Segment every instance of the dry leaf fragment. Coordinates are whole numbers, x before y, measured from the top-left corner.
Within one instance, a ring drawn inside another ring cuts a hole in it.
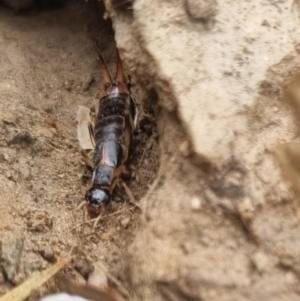
[[[0,301],[22,301],[30,296],[31,291],[38,289],[41,286],[51,278],[59,271],[68,263],[69,259],[62,259],[55,264],[49,268],[41,272],[35,274],[30,278],[0,298]]]

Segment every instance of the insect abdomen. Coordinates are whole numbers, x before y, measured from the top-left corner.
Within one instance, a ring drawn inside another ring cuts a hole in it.
[[[101,114],[101,118],[114,115],[119,116],[124,116],[124,114],[129,104],[129,94],[122,93],[118,93],[116,94],[112,94],[105,96],[100,99],[100,107],[99,114]]]
[[[118,52],[116,77],[113,79],[111,76],[98,47],[100,67],[104,84],[101,90],[101,98],[99,102],[99,112],[96,118],[95,125],[93,129],[89,126],[89,131],[93,132],[93,136],[96,146],[94,158],[93,187],[88,190],[85,196],[88,203],[87,207],[89,211],[97,214],[101,211],[102,205],[106,205],[110,202],[112,193],[116,185],[120,184],[120,177],[124,171],[123,165],[127,159],[128,155],[132,132],[134,126],[133,117],[135,113],[130,93],[129,87],[126,82],[122,64],[120,57]]]
[[[93,184],[100,185],[110,186],[113,181],[113,169],[120,166],[127,158],[127,154],[124,153],[123,146],[127,147],[125,141],[125,137],[126,125],[129,111],[128,104],[130,104],[128,94],[120,94],[116,95],[109,95],[100,99],[99,112],[97,118],[97,122],[95,126],[95,136],[96,148],[94,158],[95,167]]]
[[[99,110],[97,118],[97,122],[95,126],[95,140],[96,144],[100,143],[103,140],[114,140],[118,141],[122,143],[122,139],[125,131],[126,123],[126,116],[128,115],[130,102],[129,101],[129,94],[117,94],[115,95],[109,95],[102,98],[100,100]]]

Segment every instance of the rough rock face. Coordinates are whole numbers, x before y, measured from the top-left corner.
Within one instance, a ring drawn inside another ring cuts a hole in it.
[[[137,300],[298,300],[299,254],[299,225],[295,207],[295,201],[288,184],[281,177],[281,172],[272,152],[277,142],[298,141],[296,125],[292,112],[285,102],[284,88],[299,72],[299,37],[300,30],[299,5],[297,1],[200,1],[135,0],[130,8],[106,0],[106,7],[114,25],[117,44],[124,60],[146,89],[155,89],[161,109],[158,119],[161,145],[161,167],[156,181],[144,199],[144,226],[127,252],[124,262],[126,280]]]

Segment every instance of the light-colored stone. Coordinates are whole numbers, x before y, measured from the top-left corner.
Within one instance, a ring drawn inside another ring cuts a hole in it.
[[[295,52],[295,44],[300,32],[298,17],[292,13],[295,7],[292,1],[279,4],[280,10],[270,3],[264,5],[250,3],[246,1],[219,1],[214,25],[208,29],[204,28],[201,22],[190,23],[188,16],[181,8],[182,1],[154,1],[136,0],[134,4],[134,22],[129,23],[119,15],[117,20],[112,16],[115,21],[116,40],[123,56],[130,66],[143,80],[157,89],[162,105],[171,111],[178,107],[179,116],[188,132],[196,153],[217,164],[223,164],[231,154],[233,140],[236,150],[251,161],[252,153],[243,153],[251,148],[252,142],[246,134],[250,130],[249,109],[255,105],[257,100],[257,89],[261,82],[266,79],[269,68],[279,62],[287,55]],[[264,21],[268,21],[270,27],[263,26]],[[274,137],[270,137],[269,144],[275,141]],[[147,65],[147,73],[143,72]]]
[[[154,282],[181,286],[172,277],[178,272],[178,280],[183,275],[191,275],[193,270],[197,272],[191,279],[195,281],[191,295],[204,299],[209,295],[208,287],[213,293],[210,300],[270,299],[266,288],[272,287],[285,297],[287,290],[294,292],[291,287],[286,288],[286,272],[273,269],[276,259],[286,252],[296,261],[298,250],[295,212],[288,201],[291,197],[288,187],[282,180],[280,168],[273,156],[273,150],[278,141],[288,142],[300,139],[290,110],[285,105],[284,88],[300,71],[299,44],[300,29],[299,12],[299,3],[291,0],[279,2],[269,1],[264,2],[227,0],[223,1],[163,0],[134,0],[132,15],[114,10],[110,0],[105,0],[108,14],[113,20],[116,42],[122,58],[130,73],[134,74],[144,91],[155,90],[161,107],[158,123],[160,150],[160,169],[156,187],[144,198],[147,221],[125,254],[125,269],[129,274],[131,289],[143,296],[147,290],[147,299],[160,300],[165,299],[151,288]],[[197,214],[191,214],[191,209],[200,207],[197,202],[191,201],[196,194],[203,203]],[[264,248],[269,249],[271,259],[264,252]],[[146,103],[153,99],[145,97]],[[253,265],[258,272],[253,274]]]

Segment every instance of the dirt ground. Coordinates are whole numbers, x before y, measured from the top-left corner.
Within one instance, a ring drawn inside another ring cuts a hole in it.
[[[128,203],[128,198],[122,190],[116,192],[107,213],[95,231],[91,228],[91,224],[82,227],[82,210],[74,210],[84,199],[89,179],[82,176],[88,172],[83,163],[77,138],[77,111],[79,104],[90,108],[96,100],[101,82],[94,41],[99,40],[102,52],[111,70],[115,72],[116,51],[110,22],[103,19],[103,3],[72,1],[63,8],[53,10],[36,8],[23,12],[12,11],[4,7],[0,8],[0,63],[0,88],[1,158],[0,168],[1,172],[0,233],[2,248],[2,264],[3,268],[0,279],[0,294],[4,293],[27,278],[35,271],[43,269],[59,258],[75,255],[74,264],[81,258],[87,259],[94,263],[98,261],[106,262],[112,274],[118,277],[118,260],[139,224],[138,217],[141,211]],[[133,150],[128,163],[138,169],[143,178],[141,182],[134,172],[126,180],[136,199],[140,200],[147,190],[154,178],[158,167],[156,126],[151,112],[147,112],[134,135]],[[64,272],[72,278],[84,279],[70,266]]]
[[[131,1],[105,1],[109,13],[104,14],[103,3],[94,1],[82,2],[73,0],[56,9],[50,9],[43,0],[28,11],[22,12],[0,7],[0,167],[1,187],[0,218],[1,255],[0,294],[4,293],[27,278],[35,271],[42,270],[60,258],[75,255],[72,263],[61,273],[82,284],[91,272],[91,265],[104,264],[121,285],[116,288],[128,291],[131,300],[207,300],[212,301],[299,300],[299,221],[296,198],[288,182],[282,179],[280,167],[271,152],[277,142],[298,142],[299,132],[293,111],[286,104],[285,86],[300,72],[299,43],[296,32],[298,4],[281,1],[268,1],[253,6],[246,1],[152,1],[136,0],[132,7]],[[79,105],[90,107],[96,102],[101,81],[94,44],[97,39],[110,68],[114,71],[115,55],[114,33],[110,21],[104,21],[109,14],[113,21],[115,36],[128,70],[133,77],[133,94],[143,114],[134,138],[129,164],[138,169],[125,179],[141,208],[132,205],[122,190],[117,190],[107,213],[94,232],[90,223],[82,227],[82,210],[74,210],[81,203],[88,184],[87,171],[82,160],[77,135],[77,110]],[[57,290],[55,282],[51,282],[30,297],[34,301],[47,292]],[[292,10],[295,20],[287,17]],[[156,13],[159,5],[161,14]]]

